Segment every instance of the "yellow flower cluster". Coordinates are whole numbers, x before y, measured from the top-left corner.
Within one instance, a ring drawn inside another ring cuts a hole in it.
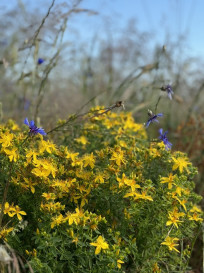
[[[21,211],[20,207],[18,205],[14,206],[15,205],[9,205],[8,201],[7,203],[6,201],[4,209],[4,214],[8,214],[10,218],[11,217],[12,217],[16,215],[19,221],[23,220],[22,219],[22,215],[26,215],[26,212],[25,211]]]
[[[87,116],[91,119],[85,123],[83,130],[77,132],[76,136],[71,145],[58,146],[49,140],[44,140],[42,136],[38,135],[31,139],[19,132],[19,128],[12,125],[12,133],[3,126],[0,132],[0,152],[3,156],[3,161],[6,167],[10,172],[9,182],[18,195],[12,198],[5,202],[3,212],[6,218],[17,216],[17,220],[22,221],[24,215],[31,213],[39,215],[36,234],[42,237],[44,230],[43,225],[47,224],[47,228],[52,234],[62,230],[71,237],[71,241],[75,247],[80,246],[80,240],[88,242],[88,247],[97,255],[114,255],[113,263],[117,270],[122,268],[130,252],[129,243],[137,252],[137,234],[142,233],[140,222],[144,220],[144,225],[149,223],[151,227],[159,222],[162,233],[158,242],[159,247],[171,251],[179,252],[177,248],[179,240],[179,232],[184,223],[198,223],[202,221],[202,210],[193,202],[192,185],[187,175],[192,172],[192,165],[183,153],[166,151],[163,143],[149,143],[144,126],[136,123],[130,113],[122,113],[118,114],[109,112],[104,115],[104,109],[96,108]],[[6,238],[13,229],[8,227],[4,226],[0,231],[0,238]],[[27,256],[38,256],[38,252],[33,250],[26,250]],[[154,260],[152,272],[161,272],[158,265]],[[115,235],[120,229],[125,233],[123,238]],[[32,211],[27,212],[26,197]],[[22,203],[19,196],[24,196]],[[154,225],[150,223],[154,218]],[[83,237],[86,232],[87,238]],[[66,138],[62,140],[66,143]],[[31,200],[35,199],[35,203]]]
[[[97,226],[99,222],[104,221],[105,221],[105,218],[101,217],[100,215],[98,216],[95,214],[88,211],[83,211],[83,209],[76,208],[74,213],[69,212],[68,211],[64,217],[62,214],[58,214],[58,215],[52,218],[51,224],[51,228],[53,228],[56,226],[66,223],[68,223],[70,226],[74,224],[76,225],[80,225],[84,226],[87,225],[92,229],[96,229]]]

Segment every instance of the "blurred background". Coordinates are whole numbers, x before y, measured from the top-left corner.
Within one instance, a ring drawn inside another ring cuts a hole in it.
[[[148,120],[147,112],[149,108],[155,113],[164,113],[164,117],[160,121],[160,126],[169,132],[168,136],[174,150],[180,150],[187,153],[194,165],[198,167],[199,173],[196,178],[196,190],[199,194],[204,195],[204,74],[204,34],[203,30],[204,22],[203,16],[204,6],[204,0],[91,0],[43,0],[39,1],[29,0],[0,0],[0,7],[1,22],[0,27],[0,118],[2,122],[11,118],[17,121],[21,126],[25,117],[33,119],[42,125],[47,131],[53,128],[59,119],[65,119],[71,114],[87,111],[91,107],[97,105],[111,106],[117,101],[124,101],[126,111],[132,111],[136,121],[144,123]],[[200,236],[196,244],[191,263],[196,272],[201,272],[202,241]],[[174,92],[173,101],[168,98],[166,92],[161,91],[161,87],[170,83]],[[150,138],[157,137],[159,127],[153,125],[149,130]]]

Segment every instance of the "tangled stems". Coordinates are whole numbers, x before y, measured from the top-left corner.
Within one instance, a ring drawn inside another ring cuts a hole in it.
[[[116,108],[122,107],[124,110],[124,103],[121,101],[117,101],[116,103],[109,107],[103,109],[95,110],[94,111],[95,112],[97,112],[92,116],[88,118],[90,119],[103,115],[111,111],[115,108]],[[93,113],[93,111],[92,111],[88,111],[88,112],[81,114],[76,114],[72,115],[67,119],[65,123],[61,124],[58,126],[54,128],[47,132],[47,134],[49,134],[53,132],[58,130],[58,129],[62,128],[68,124],[69,123],[81,117],[83,117],[89,114]],[[102,111],[104,112],[101,112]]]

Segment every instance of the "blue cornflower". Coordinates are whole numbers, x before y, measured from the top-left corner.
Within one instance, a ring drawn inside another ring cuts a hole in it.
[[[163,128],[159,129],[159,133],[160,133],[159,139],[162,140],[165,145],[165,148],[166,150],[171,149],[172,143],[169,142],[166,135],[168,131],[164,132],[164,135],[163,133],[163,129],[161,129]]]
[[[148,110],[148,114],[150,118],[148,120],[145,126],[147,129],[151,123],[155,122],[159,123],[160,122],[156,119],[159,117],[162,117],[164,115],[161,113],[157,114],[153,114],[151,110]]]
[[[25,118],[24,123],[25,124],[28,126],[29,126],[30,131],[29,134],[31,135],[35,135],[39,133],[39,134],[43,135],[47,135],[44,130],[43,128],[39,128],[35,126],[35,124],[33,120],[29,121],[31,122],[29,123],[27,118]]]
[[[44,63],[45,60],[42,58],[38,58],[38,62],[37,60],[38,65],[42,65],[40,64]]]
[[[162,91],[166,91],[168,96],[170,99],[171,100],[172,100],[172,96],[174,93],[171,85],[167,84],[169,85],[163,86],[161,88]]]

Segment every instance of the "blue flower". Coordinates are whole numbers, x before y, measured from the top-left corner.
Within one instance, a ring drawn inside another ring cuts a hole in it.
[[[169,85],[163,86],[160,88],[162,91],[166,91],[168,96],[170,99],[171,100],[172,100],[172,96],[174,93],[171,85],[167,84]]]
[[[40,64],[44,63],[45,60],[42,58],[38,58],[38,62],[37,60],[38,65],[42,65]]]
[[[31,135],[35,135],[39,133],[39,134],[43,135],[47,135],[44,130],[43,128],[39,128],[35,126],[35,124],[33,120],[29,121],[31,122],[29,123],[27,118],[25,118],[24,123],[25,124],[28,126],[29,126],[30,131],[29,134]]]
[[[145,126],[147,128],[148,128],[150,124],[155,122],[159,123],[160,122],[156,119],[159,117],[162,117],[164,115],[161,113],[157,114],[153,114],[152,111],[148,110],[148,114],[150,117],[147,122]]]
[[[168,131],[164,132],[164,135],[163,133],[163,129],[161,129],[163,128],[159,129],[159,133],[160,133],[159,139],[162,140],[165,145],[165,148],[166,150],[171,149],[172,143],[169,142],[166,135]]]

